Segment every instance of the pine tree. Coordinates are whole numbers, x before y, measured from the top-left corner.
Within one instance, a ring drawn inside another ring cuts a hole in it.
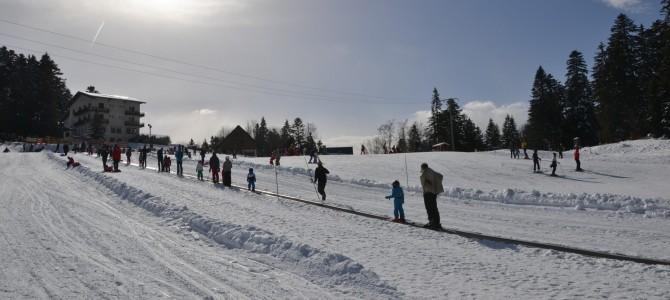
[[[431,115],[429,119],[428,131],[430,143],[435,144],[441,142],[445,135],[444,132],[442,117],[443,113],[442,108],[442,101],[439,94],[438,90],[434,87],[433,94],[431,104]]]
[[[566,80],[564,101],[562,103],[563,124],[561,127],[563,136],[561,142],[565,145],[571,145],[573,137],[580,137],[582,145],[590,146],[597,144],[597,124],[591,86],[588,77],[587,67],[582,54],[578,51],[573,51],[570,55],[567,64]]]
[[[494,123],[490,117],[487,128],[485,132],[485,136],[484,138],[486,146],[489,150],[493,150],[498,149],[502,147],[500,131],[498,125]]]
[[[96,86],[90,85],[89,85],[86,89],[87,92],[92,93],[99,93],[98,89],[97,91],[95,87]]]
[[[261,117],[260,123],[257,126],[255,137],[257,148],[257,154],[263,156],[268,155],[269,148],[268,141],[268,132],[267,123],[264,117]]]
[[[641,136],[642,125],[639,118],[642,113],[641,109],[645,106],[641,102],[638,74],[638,48],[636,35],[639,28],[625,15],[620,13],[611,29],[611,34],[606,47],[599,49],[594,67],[594,95],[599,108],[598,119],[601,130],[601,142],[613,142]]]
[[[474,123],[472,120],[467,117],[463,117],[462,126],[462,135],[460,145],[460,151],[465,151],[470,152],[479,150],[485,147],[481,131]]]
[[[292,147],[294,143],[293,136],[292,138],[291,131],[292,133],[291,127],[287,119],[285,122],[283,126],[280,131],[280,139],[281,143],[280,147],[287,148]]]
[[[410,128],[408,135],[408,151],[411,152],[417,152],[422,150],[422,136],[417,122],[414,122]]]
[[[526,137],[530,148],[539,148],[556,147],[561,139],[560,127],[562,122],[561,106],[563,95],[563,89],[559,82],[555,80],[551,74],[547,74],[542,67],[539,67],[536,73],[532,91],[532,97],[530,101],[528,119],[528,134]]]
[[[514,118],[510,115],[506,115],[503,125],[501,140],[502,146],[505,147],[510,148],[519,146],[520,138],[519,134]]]
[[[464,127],[465,118],[455,98],[449,98],[446,103],[447,105],[446,109],[443,111],[441,119],[443,124],[444,132],[444,137],[442,140],[450,144],[451,149],[455,149],[457,151],[467,151],[463,149]]]
[[[301,118],[297,117],[296,117],[291,127],[291,135],[293,138],[297,146],[302,148],[305,141],[305,126]]]

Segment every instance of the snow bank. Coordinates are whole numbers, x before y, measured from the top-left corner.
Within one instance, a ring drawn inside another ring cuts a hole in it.
[[[670,163],[670,140],[664,139],[644,139],[640,140],[624,141],[621,142],[584,148],[582,153],[586,155],[591,155],[595,158],[603,160],[613,160],[622,162],[656,164],[666,164]]]
[[[170,219],[181,219],[186,226],[196,232],[205,236],[230,249],[238,249],[247,251],[251,253],[268,255],[278,260],[282,263],[297,266],[305,273],[307,278],[321,285],[331,287],[336,286],[338,290],[357,298],[362,297],[367,298],[371,295],[386,295],[390,298],[397,298],[402,296],[395,288],[380,280],[378,275],[346,256],[317,249],[306,244],[293,241],[284,236],[279,236],[255,226],[244,226],[210,218],[190,211],[185,205],[180,207],[113,178],[103,173],[93,171],[86,167],[80,166],[73,170],[105,187],[123,199],[127,200],[149,211],[158,216]],[[53,153],[48,153],[49,157],[60,162]]]

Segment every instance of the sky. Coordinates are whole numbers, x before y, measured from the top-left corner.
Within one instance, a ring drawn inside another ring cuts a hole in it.
[[[229,128],[265,117],[269,125],[278,127],[297,116],[316,125],[318,135],[328,146],[353,146],[374,135],[378,126],[390,119],[426,123],[433,87],[445,98],[455,97],[465,112],[484,130],[489,117],[500,124],[506,114],[512,114],[520,125],[525,122],[533,77],[539,65],[560,80],[564,78],[566,60],[572,50],[582,50],[590,67],[598,44],[606,40],[615,17],[624,12],[636,22],[647,25],[659,17],[660,0],[417,0],[284,0],[280,1],[234,0],[0,0],[0,45],[28,54],[49,53],[59,65],[70,90],[74,92],[93,85],[102,93],[130,96],[148,102],[141,108],[147,115],[142,121],[153,126],[152,133],[170,135],[175,142],[200,141],[215,134],[223,127]]]

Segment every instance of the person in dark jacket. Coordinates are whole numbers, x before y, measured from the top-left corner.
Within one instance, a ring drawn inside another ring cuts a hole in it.
[[[163,152],[163,148],[160,148],[157,152],[158,170],[158,172],[162,172],[164,168],[163,165],[163,159],[164,161]]]
[[[552,176],[557,176],[555,172],[557,167],[558,161],[557,163],[557,158],[556,153],[553,153],[553,159],[550,166],[552,169],[551,177]]]
[[[534,164],[533,169],[534,172],[541,172],[540,163],[541,160],[538,155],[538,150],[536,149],[534,149],[534,151],[532,155],[533,163]]]
[[[66,154],[66,157],[69,151],[69,146],[66,144],[63,145],[63,150],[65,156]]]
[[[255,188],[256,176],[255,176],[253,168],[249,168],[249,171],[247,177],[248,186],[248,190],[255,191]]]
[[[177,174],[178,176],[182,176],[183,174],[183,165],[182,167],[184,153],[183,150],[183,146],[179,146],[177,149],[176,153],[175,151],[175,156],[177,167]]]
[[[107,161],[109,154],[108,146],[107,145],[103,145],[100,151],[100,155],[103,163],[104,170],[108,169],[107,168]]]
[[[210,158],[209,163],[210,172],[212,173],[212,179],[214,183],[218,183],[219,181],[219,174],[220,162],[216,154],[214,152]]]
[[[230,187],[232,183],[231,180],[232,167],[232,163],[229,157],[227,156],[226,155],[222,168],[222,179],[224,186],[226,186]]]
[[[129,145],[128,148],[127,148],[125,153],[127,162],[127,163],[125,164],[130,165],[131,161],[132,149]]]
[[[206,152],[204,148],[203,147],[200,151],[201,160],[203,163],[204,165],[205,155],[206,157]]]
[[[325,188],[327,180],[327,174],[329,174],[329,172],[323,165],[319,160],[317,168],[315,170],[313,182],[317,182],[317,189],[318,193],[322,196],[322,200],[325,201],[326,197]]]

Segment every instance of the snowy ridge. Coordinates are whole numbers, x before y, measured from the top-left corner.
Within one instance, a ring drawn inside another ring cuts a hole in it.
[[[641,214],[647,217],[661,217],[670,218],[670,199],[654,198],[642,198],[624,195],[601,193],[571,193],[567,194],[546,192],[542,192],[535,190],[529,192],[519,189],[496,189],[486,192],[479,189],[454,187],[446,188],[442,196],[462,200],[470,200],[496,202],[507,204],[574,208],[579,210],[590,209],[613,211],[619,213],[628,213]],[[367,187],[391,190],[391,184],[378,182],[367,178],[346,180],[337,175],[331,173],[328,177],[329,181],[354,184]],[[312,176],[314,171],[299,167],[288,167],[280,166],[277,170],[297,175]],[[246,161],[235,161],[234,164],[247,168],[252,167],[256,169],[273,169],[273,166],[265,164],[258,164]],[[422,187],[415,185],[404,188],[408,192],[422,193]]]
[[[344,255],[323,251],[302,243],[292,241],[284,236],[279,236],[255,226],[244,226],[210,218],[190,211],[185,205],[180,207],[159,198],[102,173],[93,171],[86,167],[80,166],[73,170],[105,187],[123,199],[147,210],[158,216],[170,219],[180,219],[191,229],[230,249],[240,249],[251,253],[267,255],[284,264],[298,267],[305,277],[323,286],[334,287],[349,297],[360,298],[368,298],[372,296],[386,295],[390,298],[403,297],[395,288],[382,281],[377,274],[364,268],[364,266]],[[55,162],[62,161],[50,152],[46,155]]]

